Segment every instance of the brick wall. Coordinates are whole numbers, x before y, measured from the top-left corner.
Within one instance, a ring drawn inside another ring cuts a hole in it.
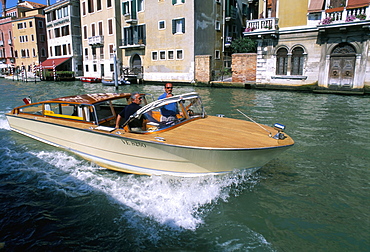
[[[211,81],[211,56],[209,55],[199,55],[195,56],[195,79],[197,82],[208,83]]]
[[[236,53],[232,54],[232,82],[255,82],[256,80],[256,74],[257,54],[255,53]]]

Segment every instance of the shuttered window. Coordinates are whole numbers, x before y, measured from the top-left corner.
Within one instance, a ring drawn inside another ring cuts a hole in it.
[[[173,19],[172,22],[172,32],[173,34],[180,33],[185,33],[185,18],[180,18],[182,19]]]

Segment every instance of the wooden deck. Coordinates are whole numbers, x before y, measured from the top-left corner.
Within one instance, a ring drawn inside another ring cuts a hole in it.
[[[284,133],[286,137],[284,140],[277,140],[269,137],[269,133],[254,123],[242,120],[227,118],[221,118],[213,116],[209,116],[206,118],[195,120],[184,124],[167,131],[149,134],[145,134],[125,132],[123,129],[118,129],[111,132],[97,131],[103,134],[113,134],[119,137],[129,138],[133,140],[140,140],[187,147],[206,148],[229,148],[233,149],[258,148],[266,148],[290,145],[295,143],[288,135]],[[59,124],[64,126],[89,130],[93,130],[96,126],[90,123],[65,120],[40,116],[35,117],[34,115],[21,114],[16,116],[24,117],[33,120],[43,121],[49,123]],[[274,135],[278,132],[271,127],[262,125]],[[155,137],[161,137],[166,141],[158,141]]]

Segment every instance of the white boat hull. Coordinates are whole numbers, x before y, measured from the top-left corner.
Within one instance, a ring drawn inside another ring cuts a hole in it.
[[[287,149],[291,145],[275,147],[248,149],[206,148],[172,145],[156,141],[146,141],[127,137],[113,133],[100,132],[88,127],[84,128],[69,127],[40,120],[36,118],[27,118],[10,115],[6,115],[11,128],[15,131],[43,142],[69,150],[104,167],[114,170],[139,174],[158,175],[165,174],[177,176],[196,176],[213,173],[218,174],[228,172],[237,169],[255,169],[261,167]]]

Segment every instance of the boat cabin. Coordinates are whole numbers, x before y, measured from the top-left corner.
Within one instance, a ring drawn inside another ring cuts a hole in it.
[[[75,96],[65,97],[24,105],[13,109],[12,114],[28,114],[36,116],[59,119],[63,121],[71,121],[100,126],[105,126],[98,129],[104,128],[108,131],[113,131],[115,126],[117,116],[131,102],[130,98],[131,94],[127,93],[116,94],[112,93],[105,93],[101,94],[90,94]],[[148,103],[147,98],[148,95],[142,94],[143,99],[142,108],[132,115],[128,121],[123,123],[123,127],[127,131],[143,134],[165,130],[172,127],[176,127],[191,120],[205,117],[204,109],[200,98],[198,94],[194,92],[158,100]],[[177,111],[176,115],[171,118],[164,118],[161,112],[169,105],[175,106]],[[131,121],[138,120],[142,121],[142,128],[132,131],[129,126]]]

